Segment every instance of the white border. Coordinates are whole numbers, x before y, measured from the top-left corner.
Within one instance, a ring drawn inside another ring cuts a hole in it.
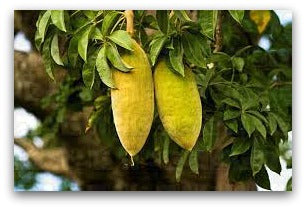
[[[305,192],[306,180],[305,174],[306,158],[306,136],[305,132],[306,120],[305,114],[306,68],[305,58],[306,38],[306,16],[305,7],[300,6],[303,1],[297,0],[258,0],[254,1],[244,0],[162,0],[119,0],[105,1],[101,0],[95,1],[87,0],[81,1],[57,0],[48,1],[26,0],[2,1],[0,15],[0,104],[1,117],[0,132],[0,199],[2,208],[45,208],[72,207],[76,208],[93,207],[103,208],[116,206],[122,208],[172,208],[193,208],[197,206],[205,208],[252,208],[264,207],[289,208],[300,208],[306,198]],[[194,192],[182,193],[176,192],[172,193],[158,192],[108,193],[103,192],[71,193],[13,193],[13,159],[12,154],[13,146],[13,9],[57,9],[285,9],[293,11],[293,111],[293,153],[294,157],[293,186],[294,192],[290,193],[253,193],[228,193]]]

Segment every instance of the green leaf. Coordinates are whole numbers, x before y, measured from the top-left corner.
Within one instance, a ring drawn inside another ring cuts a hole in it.
[[[232,16],[234,20],[238,22],[240,24],[241,24],[244,16],[244,10],[229,10],[230,15]]]
[[[150,44],[150,59],[153,66],[154,66],[157,59],[161,50],[165,44],[167,40],[167,37],[165,36],[159,36],[152,40],[152,42]]]
[[[99,28],[95,27],[93,31],[92,38],[98,40],[103,40],[103,37],[101,32]]]
[[[212,149],[215,143],[216,139],[217,132],[216,129],[215,117],[213,115],[205,124],[204,128],[203,129],[203,140],[205,149],[210,152]]]
[[[189,166],[192,172],[196,174],[199,174],[198,161],[198,153],[197,149],[193,149],[190,154],[189,159]]]
[[[78,48],[79,36],[73,36],[70,41],[69,43],[68,52],[68,57],[70,64],[71,62],[72,67],[75,67],[77,62],[78,54]]]
[[[223,100],[222,99],[222,103],[224,103],[230,106],[235,107],[240,109],[241,108],[238,102],[231,98],[227,98]]]
[[[83,32],[78,42],[78,52],[79,54],[86,63],[87,60],[87,51],[89,35],[91,31],[92,27],[90,26],[86,28]]]
[[[52,22],[56,27],[62,31],[66,32],[66,29],[64,19],[64,10],[51,10],[51,16]]]
[[[275,132],[277,128],[277,122],[275,118],[269,113],[268,112],[268,117],[267,115],[270,130],[270,134],[273,135]]]
[[[238,123],[236,119],[232,119],[234,120],[228,120],[224,122],[226,126],[232,130],[236,133],[238,132]]]
[[[264,137],[262,138],[266,138],[266,129],[262,122],[258,119],[255,117],[250,115],[252,118],[254,125],[255,123],[256,130],[260,131],[258,132]]]
[[[183,50],[180,41],[176,39],[174,39],[173,42],[173,50],[169,50],[169,54],[170,62],[174,70],[184,77],[184,72],[183,55]]]
[[[241,118],[242,122],[243,125],[249,136],[250,137],[252,133],[253,133],[255,129],[258,130],[261,135],[265,138],[266,138],[266,129],[262,122],[256,117],[252,115],[245,113],[243,113]]]
[[[99,50],[94,50],[94,52],[88,54],[90,55],[87,62],[83,64],[82,75],[83,81],[86,87],[92,89],[94,83],[95,77],[95,69],[96,61]]]
[[[181,175],[186,161],[189,154],[189,151],[184,150],[180,158],[176,167],[176,181],[179,182],[180,182],[181,178]]]
[[[42,58],[44,63],[45,69],[49,77],[53,80],[54,80],[53,69],[52,60],[50,51],[51,37],[48,37],[45,41],[43,45],[42,54]]]
[[[161,31],[165,34],[167,34],[168,30],[168,11],[166,10],[157,10],[156,13],[156,17],[158,25]]]
[[[240,94],[241,95],[240,100],[242,106],[242,110],[248,110],[252,108],[258,108],[259,104],[259,99],[258,94],[256,94],[253,90],[249,88],[241,87],[242,88],[238,88],[238,90]]]
[[[169,160],[169,147],[170,141],[169,137],[165,132],[163,135],[164,142],[163,149],[163,160],[165,164],[168,164]]]
[[[280,158],[279,148],[278,144],[274,144],[270,139],[265,145],[265,150],[264,148],[266,163],[267,167],[274,172],[280,174],[281,170],[282,170],[280,162]]]
[[[46,33],[48,27],[49,21],[51,15],[51,11],[49,10],[47,10],[42,16],[39,21],[38,26],[38,32],[39,36],[41,39],[41,43],[44,42],[45,33]]]
[[[191,21],[191,20],[185,10],[173,10],[174,14],[182,21],[184,22]]]
[[[258,138],[255,138],[252,149],[251,154],[250,162],[253,174],[254,177],[259,171],[260,171],[263,166],[265,162],[265,158],[264,151],[262,144],[260,143]]]
[[[292,191],[292,178],[291,176],[287,183],[286,187],[286,191]]]
[[[51,44],[51,55],[56,64],[61,65],[63,66],[63,62],[60,56],[59,48],[58,43],[58,36],[56,33],[53,37]]]
[[[240,57],[233,57],[232,60],[232,64],[234,69],[240,72],[242,72],[244,65],[244,59]]]
[[[209,69],[206,71],[206,75],[205,76],[199,84],[200,85],[202,86],[201,91],[205,93],[206,90],[209,84],[209,83],[214,75],[215,73],[214,69]],[[203,94],[203,97],[206,98],[206,96],[207,95]]]
[[[87,18],[91,20],[95,18],[97,11],[89,10],[83,10],[82,12]]]
[[[214,36],[216,25],[217,20],[218,12],[217,10],[199,10],[198,13],[198,20],[200,24],[201,28],[201,32],[206,36],[211,39],[214,39]]]
[[[268,121],[267,120],[262,114],[257,111],[249,110],[246,111],[246,112],[251,114],[255,116],[265,123],[266,124],[268,124]]]
[[[42,43],[42,39],[40,35],[38,30],[36,30],[35,33],[34,41],[36,49],[39,51],[40,51],[41,45]]]
[[[239,117],[241,113],[239,110],[230,109],[226,109],[224,112],[224,115],[223,120],[228,120]]]
[[[123,72],[128,72],[134,67],[129,66],[122,60],[118,51],[115,45],[108,43],[107,45],[106,52],[108,60],[110,61],[115,68]]]
[[[104,37],[107,36],[112,29],[112,28],[116,22],[120,13],[117,11],[111,11],[105,15],[104,19],[103,20],[101,32]]]
[[[242,112],[241,117],[242,124],[244,128],[247,132],[249,136],[250,138],[252,134],[255,130],[255,124],[252,117],[248,114],[247,113],[243,113]]]
[[[271,190],[269,177],[265,167],[263,165],[262,167],[258,173],[256,174],[254,179],[256,184],[261,187],[268,190]]]
[[[196,36],[195,36],[188,32],[185,32],[182,37],[182,42],[183,46],[184,54],[188,62],[189,62],[203,68],[206,68],[205,58],[204,57],[202,52],[203,52],[200,45],[196,44],[193,43],[196,43],[198,41]]]
[[[274,113],[270,113],[273,118],[274,116],[274,118],[277,122],[277,123],[284,135],[286,138],[288,135],[288,133],[289,129],[286,123],[281,117]]]
[[[230,156],[232,156],[239,155],[245,153],[248,149],[249,151],[249,149],[251,145],[251,140],[249,139],[245,139],[238,137],[234,139],[233,145],[232,147]]]
[[[97,70],[101,79],[104,84],[111,88],[115,88],[114,82],[112,78],[112,73],[107,62],[106,51],[106,46],[104,45],[100,50],[97,56],[96,63]]]
[[[129,34],[126,31],[122,30],[118,30],[114,32],[109,36],[108,37],[109,39],[118,45],[128,50],[133,51],[133,41]]]

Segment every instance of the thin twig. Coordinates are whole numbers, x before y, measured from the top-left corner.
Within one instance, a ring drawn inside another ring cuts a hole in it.
[[[214,48],[215,46],[214,52],[218,52],[221,51],[222,47],[222,11],[218,11],[216,27],[215,32],[215,41]]]
[[[271,89],[277,86],[290,85],[292,85],[292,82],[273,82],[275,83],[271,84],[270,89]]]

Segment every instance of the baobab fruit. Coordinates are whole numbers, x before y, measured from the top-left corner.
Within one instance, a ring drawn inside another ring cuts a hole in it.
[[[171,139],[184,149],[188,150],[192,150],[196,142],[200,132],[202,121],[202,109],[201,102],[195,79],[191,69],[185,67],[184,77],[174,72],[169,67],[166,62],[167,61],[161,60],[157,65],[155,69],[154,76],[155,95],[156,99],[159,116],[166,131],[169,135]]]
[[[153,119],[154,109],[154,89],[152,73],[148,59],[142,48],[133,40],[133,51],[127,53],[122,56],[122,60],[128,65],[134,68],[129,72],[122,72],[118,70],[113,70],[113,77],[115,85],[115,89],[111,89],[111,96],[113,116],[115,125],[121,144],[131,157],[137,154],[143,147],[149,134]]]

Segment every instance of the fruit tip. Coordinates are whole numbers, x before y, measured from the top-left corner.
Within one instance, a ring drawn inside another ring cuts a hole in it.
[[[134,163],[133,157],[134,156],[130,155],[131,163],[132,163],[131,166],[132,166],[136,165]]]

